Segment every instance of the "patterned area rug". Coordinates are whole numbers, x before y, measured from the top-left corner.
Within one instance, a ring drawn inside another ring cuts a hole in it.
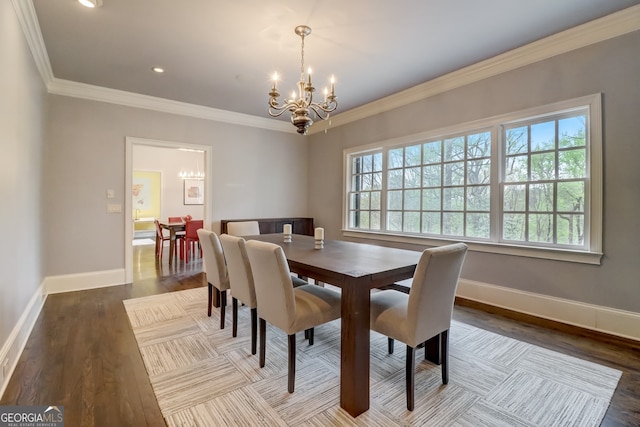
[[[371,332],[371,409],[355,419],[339,407],[340,320],[315,328],[315,343],[310,347],[298,333],[295,393],[287,393],[287,339],[284,333],[268,326],[266,366],[259,369],[258,357],[250,354],[250,312],[245,306],[239,309],[238,337],[232,339],[230,306],[225,330],[219,330],[219,310],[214,308],[211,319],[206,314],[206,287],[123,301],[161,410],[169,426],[259,425],[266,426],[479,426],[599,426],[622,372],[538,347],[457,322],[453,323],[450,334],[450,380],[447,386],[441,384],[441,368],[426,361],[422,350],[416,352],[415,411],[406,411],[404,366],[405,346],[399,342],[393,355],[387,354],[387,337]]]

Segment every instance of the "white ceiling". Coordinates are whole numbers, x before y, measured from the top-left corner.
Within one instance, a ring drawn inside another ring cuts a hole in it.
[[[115,89],[267,118],[267,101],[273,72],[277,70],[281,78],[279,89],[285,95],[294,89],[300,70],[300,38],[293,33],[294,26],[305,24],[312,28],[312,33],[305,41],[305,65],[313,68],[315,86],[320,91],[333,73],[337,79],[338,114],[564,30],[640,3],[636,0],[350,0],[269,1],[247,0],[103,0],[103,7],[87,9],[74,0],[32,0],[55,78]],[[161,75],[151,72],[152,66],[161,66],[167,71]]]

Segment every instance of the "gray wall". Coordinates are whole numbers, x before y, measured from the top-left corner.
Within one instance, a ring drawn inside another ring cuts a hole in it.
[[[41,191],[44,142],[45,138],[44,125],[46,118],[44,109],[46,92],[10,1],[0,1],[0,64],[2,71],[0,82],[0,199],[2,203],[0,210],[0,223],[4,224],[0,249],[0,351],[43,280],[42,221]]]
[[[212,181],[212,191],[206,195],[213,200],[213,229],[219,228],[219,219],[307,215],[307,144],[297,135],[240,126],[56,95],[49,95],[48,140],[46,170],[45,212],[47,219],[45,251],[47,255],[46,276],[124,269],[124,240],[125,214],[110,214],[106,212],[106,189],[116,189],[116,197],[107,203],[124,203],[124,197],[130,197],[130,192],[125,189],[125,140],[126,136],[213,146]]]
[[[474,252],[468,255],[462,275],[466,279],[562,298],[640,313],[640,222],[637,218],[640,207],[640,99],[640,32],[634,32],[446,92],[401,108],[329,130],[327,134],[321,133],[311,136],[309,172],[310,211],[319,227],[324,225],[328,238],[341,238],[341,226],[343,149],[448,126],[519,110],[601,92],[603,97],[604,205],[604,255],[601,266]]]

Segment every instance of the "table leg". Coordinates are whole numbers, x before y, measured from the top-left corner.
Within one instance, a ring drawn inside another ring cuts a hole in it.
[[[175,249],[176,243],[176,233],[173,227],[170,230],[170,249],[169,254],[170,252],[169,261],[169,265],[171,265],[173,261],[176,248]]]
[[[341,314],[341,355],[340,388],[340,406],[350,414],[355,417],[369,409],[370,379],[370,289],[366,286],[359,286],[355,283],[351,286],[342,287]]]
[[[441,358],[441,336],[442,335],[438,334],[425,342],[425,360],[430,361],[435,364],[440,365],[442,361]]]

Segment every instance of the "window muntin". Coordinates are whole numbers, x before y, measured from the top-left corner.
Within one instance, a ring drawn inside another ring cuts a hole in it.
[[[480,244],[476,250],[594,263],[598,263],[601,255],[602,231],[602,192],[600,94],[483,120],[467,125],[454,126],[444,131],[426,132],[420,136],[407,137],[377,145],[376,152],[381,154],[383,186],[380,194],[379,227],[371,236],[378,235],[380,239],[410,241],[413,237],[435,242],[454,239]],[[478,144],[473,137],[488,131],[487,144]],[[346,232],[362,230],[347,218],[345,224]],[[345,150],[348,159],[359,156],[356,149]],[[484,131],[465,132],[465,127]],[[418,145],[421,149],[420,163],[417,155]],[[417,186],[418,170],[421,182]],[[577,251],[586,253],[580,258]]]

